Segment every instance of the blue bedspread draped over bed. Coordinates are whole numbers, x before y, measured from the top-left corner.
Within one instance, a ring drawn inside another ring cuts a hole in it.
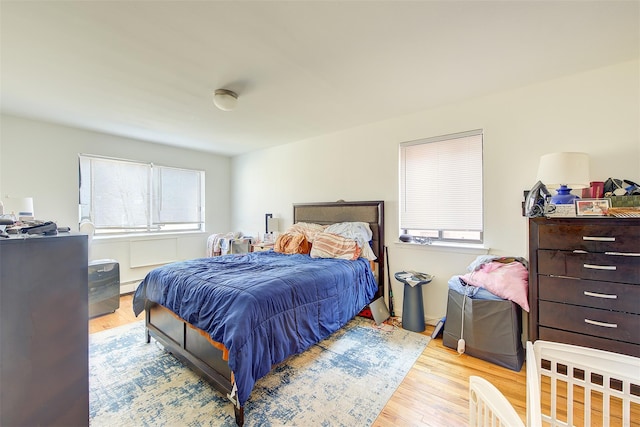
[[[286,255],[270,251],[191,260],[162,266],[151,271],[136,289],[133,304],[136,316],[143,311],[146,300],[161,304],[191,324],[209,333],[213,340],[224,344],[229,352],[229,367],[233,371],[240,405],[244,405],[256,381],[268,373],[274,365],[292,355],[303,351],[342,327],[373,299],[377,285],[367,260],[361,259],[354,261],[312,258],[307,255]]]

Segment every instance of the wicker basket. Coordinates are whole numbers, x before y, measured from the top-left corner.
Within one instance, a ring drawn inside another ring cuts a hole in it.
[[[640,206],[638,207],[612,207],[608,209],[607,214],[610,216],[625,218],[633,218],[640,217]]]

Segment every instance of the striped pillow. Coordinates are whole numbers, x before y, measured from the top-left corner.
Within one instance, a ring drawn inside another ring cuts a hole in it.
[[[318,233],[315,238],[312,245],[310,256],[314,258],[335,258],[353,260],[359,258],[361,251],[355,240],[345,238],[336,234],[328,233]]]

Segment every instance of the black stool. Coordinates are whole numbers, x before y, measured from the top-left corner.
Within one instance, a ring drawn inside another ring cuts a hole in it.
[[[424,311],[422,292],[422,285],[430,283],[433,278],[431,275],[425,275],[422,277],[416,277],[410,272],[402,271],[394,274],[396,280],[404,284],[403,310],[402,315],[402,328],[416,332],[422,332],[425,330]]]

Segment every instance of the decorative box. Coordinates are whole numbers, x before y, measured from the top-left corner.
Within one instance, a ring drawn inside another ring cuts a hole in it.
[[[610,197],[611,201],[611,207],[640,207],[640,195],[627,195],[625,196],[614,196]]]

